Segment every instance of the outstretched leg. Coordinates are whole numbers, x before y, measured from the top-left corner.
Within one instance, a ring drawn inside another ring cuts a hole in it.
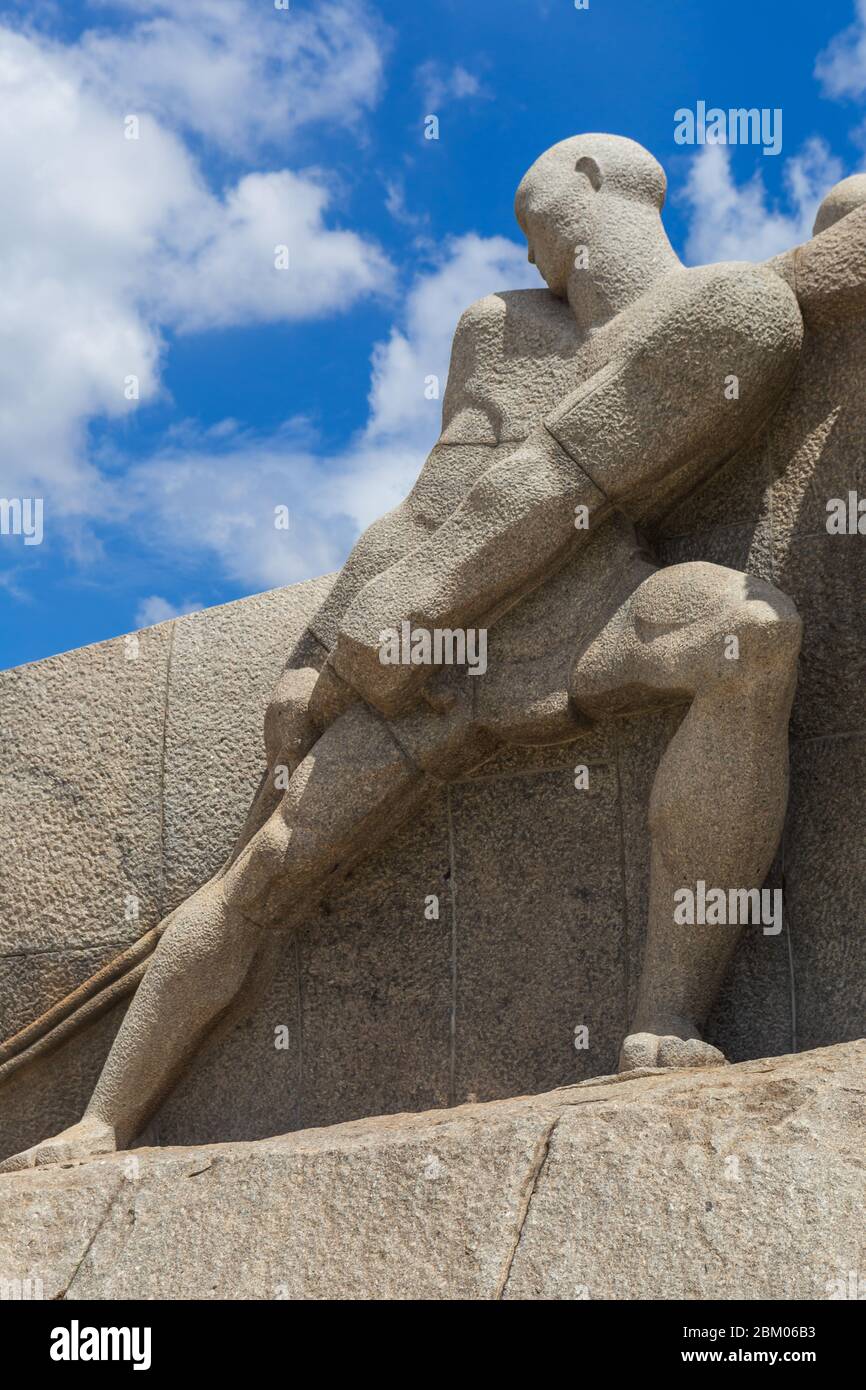
[[[134,996],[110,1052],[82,1122],[1,1165],[6,1170],[68,1160],[128,1146],[173,1085],[202,1042],[231,1005],[269,928],[287,925],[344,870],[380,844],[426,799],[440,774],[484,760],[485,745],[466,713],[466,703],[458,701],[446,715],[416,714],[390,725],[363,703],[354,703],[328,727],[295,771],[276,810],[224,870],[183,904],[175,913]]]
[[[650,800],[651,866],[648,932],[636,1012],[619,1060],[621,1071],[643,1066],[688,1066],[724,1061],[722,1054],[701,1040],[701,1032],[739,938],[738,927],[685,925],[675,921],[676,894],[703,881],[708,888],[749,890],[761,887],[779,843],[787,799],[788,721],[795,684],[801,625],[792,602],[766,582],[714,565],[694,562],[652,572],[627,599],[578,658],[571,694],[587,714],[622,713],[664,701],[691,699],[690,709],[660,761]]]

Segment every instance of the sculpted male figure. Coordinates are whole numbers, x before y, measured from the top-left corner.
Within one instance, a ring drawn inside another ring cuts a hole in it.
[[[563,743],[598,715],[680,700],[691,703],[659,766],[651,801],[652,857],[648,939],[636,1015],[621,1048],[621,1069],[723,1062],[700,1032],[736,942],[736,932],[687,929],[674,923],[674,893],[699,881],[724,888],[760,888],[778,843],[787,796],[787,722],[796,676],[801,624],[791,602],[767,583],[718,566],[697,562],[658,569],[641,546],[635,529],[705,479],[760,429],[787,389],[799,356],[803,327],[795,294],[773,269],[742,264],[684,269],[661,226],[664,171],[640,145],[617,137],[586,135],[563,141],[541,156],[518,186],[515,213],[548,289],[492,295],[466,310],[455,333],[441,435],[407,500],[363,535],[277,685],[264,725],[268,768],[237,844],[225,868],[170,916],[116,1038],[82,1122],[7,1163],[13,1168],[128,1146],[237,993],[270,929],[283,927],[343,870],[409,816],[439,782],[481,764],[502,743]],[[456,669],[381,664],[379,636],[406,621],[423,630],[490,627],[489,672],[475,679]],[[276,789],[280,766],[291,772],[286,791]]]

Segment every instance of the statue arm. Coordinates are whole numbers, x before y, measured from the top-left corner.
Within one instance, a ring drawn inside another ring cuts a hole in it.
[[[311,621],[302,640],[305,654],[304,664],[320,668],[336,643],[344,614],[361,590],[386,570],[423,545],[430,537],[436,511],[442,513],[441,479],[444,469],[442,453],[449,448],[440,438],[428,456],[407,496],[390,510],[371,523],[358,538],[336,577],[328,595]],[[443,427],[465,404],[465,383],[472,370],[480,328],[484,328],[483,301],[478,301],[461,314],[453,337],[443,411]],[[483,407],[473,401],[476,430],[493,436],[494,424],[483,418]]]
[[[766,264],[787,282],[795,293],[807,327],[820,330],[853,321],[861,321],[866,313],[866,205],[855,209],[803,244],[774,258]]]
[[[558,566],[583,534],[575,525],[575,507],[586,507],[590,528],[615,508],[636,516],[664,481],[684,467],[708,472],[731,456],[762,423],[791,379],[802,340],[802,324],[794,295],[779,277],[761,267],[713,266],[686,273],[665,300],[663,312],[640,323],[619,355],[574,392],[514,452],[483,473],[453,515],[423,544],[364,587],[347,610],[329,665],[342,680],[385,713],[397,713],[412,702],[429,669],[380,663],[379,635],[405,621],[428,630],[485,625]],[[738,397],[732,398],[725,385],[733,374],[739,379]]]

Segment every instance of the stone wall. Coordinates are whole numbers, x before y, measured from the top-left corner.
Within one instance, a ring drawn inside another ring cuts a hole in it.
[[[361,866],[296,938],[279,938],[276,971],[250,1014],[213,1038],[144,1136],[161,1144],[246,1139],[371,1115],[538,1092],[614,1069],[639,972],[648,878],[647,800],[655,766],[680,714],[670,710],[606,723],[566,749],[504,753],[474,778],[456,783],[386,850]],[[261,718],[284,654],[328,589],[325,578],[176,620],[138,634],[138,653],[122,638],[0,674],[3,779],[0,802],[0,1036],[9,1036],[155,922],[217,867],[233,840],[261,771]],[[786,928],[776,938],[748,930],[707,1031],[734,1061],[842,1042],[866,1034],[866,844],[866,539],[826,534],[826,499],[866,488],[866,327],[855,323],[809,331],[795,389],[768,429],[712,482],[667,517],[653,538],[663,562],[703,558],[770,578],[795,599],[806,624],[800,681],[791,727],[791,798],[784,842],[771,878],[785,888]],[[3,1087],[0,1150],[18,1149],[77,1118],[119,1020],[117,1012]],[[590,765],[590,789],[574,790],[572,771],[577,762]],[[574,1029],[589,1027],[589,1050],[575,1051]],[[425,919],[425,898],[440,899],[439,921]],[[273,1046],[279,1027],[288,1028],[288,1048]]]
[[[501,1299],[538,1300],[863,1299],[866,1250],[862,1214],[866,1192],[862,1082],[866,1046],[860,1043],[728,1068],[651,1075],[419,1115],[369,1119],[252,1143],[154,1149],[0,1176],[0,1278],[21,1280],[48,1300]]]

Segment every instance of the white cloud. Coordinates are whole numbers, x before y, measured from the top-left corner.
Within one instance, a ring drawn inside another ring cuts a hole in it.
[[[317,506],[323,484],[322,464],[309,449],[303,436],[288,428],[277,436],[263,439],[242,433],[227,436],[221,444],[210,435],[191,439],[181,447],[167,447],[130,470],[123,485],[124,525],[141,544],[166,553],[179,573],[205,559],[210,567],[216,562],[225,577],[247,589],[264,589],[332,570],[349,538],[345,516],[323,516]],[[277,506],[289,509],[289,530],[278,529],[274,522]]]
[[[430,60],[417,67],[415,75],[416,84],[421,88],[423,101],[426,113],[437,113],[448,101],[479,97],[486,98],[490,95],[478,77],[459,63],[449,69],[435,60]]]
[[[142,628],[158,624],[188,613],[199,611],[201,604],[196,601],[175,605],[159,595],[151,595],[141,600],[136,610],[135,623],[136,628]]]
[[[385,185],[385,207],[389,214],[397,222],[405,226],[417,229],[429,223],[429,212],[425,210],[418,212],[411,211],[407,205],[405,186],[401,178],[397,177],[386,180]]]
[[[377,97],[386,37],[360,0],[337,0],[287,14],[246,0],[116,0],[105,12],[128,11],[125,28],[93,29],[72,45],[0,24],[0,94],[6,119],[0,137],[0,180],[13,191],[0,224],[0,362],[0,445],[5,489],[13,494],[46,491],[49,525],[62,518],[67,542],[81,556],[114,526],[138,544],[169,556],[180,577],[206,561],[244,589],[287,583],[337,567],[360,530],[406,495],[438,433],[451,339],[461,311],[490,290],[540,284],[521,247],[504,238],[468,235],[450,240],[410,285],[399,321],[372,353],[368,420],[341,454],[325,454],[307,422],[295,419],[267,438],[229,419],[205,432],[189,421],[174,428],[149,459],[130,463],[117,443],[88,453],[87,426],[98,418],[119,418],[136,408],[124,395],[125,378],[137,376],[142,402],[160,393],[164,330],[201,331],[220,326],[305,319],[341,310],[362,296],[391,291],[394,271],[372,241],[333,224],[335,190],[320,170],[283,168],[249,172],[219,193],[207,187],[195,149],[197,138],[247,159],[281,145],[302,125],[324,120],[352,126]],[[416,74],[426,101],[433,105],[487,95],[478,77],[460,64],[449,69],[430,63]],[[139,602],[136,625],[148,625],[196,608],[150,593]],[[409,219],[399,183],[387,189],[392,215]],[[139,139],[124,139],[124,117],[140,117]],[[275,268],[275,247],[288,246],[290,270]],[[273,524],[275,507],[289,507],[289,530]],[[439,378],[439,400],[427,399],[425,382]]]
[[[408,294],[403,322],[373,351],[369,421],[350,447],[339,456],[321,454],[304,421],[290,422],[280,434],[262,440],[227,423],[202,438],[190,433],[129,473],[124,498],[128,524],[144,542],[168,548],[178,561],[205,555],[239,585],[251,589],[290,583],[338,568],[359,532],[406,496],[438,434],[452,336],[461,312],[474,300],[494,290],[540,285],[536,270],[527,263],[525,249],[501,237],[483,238],[470,234],[448,242],[438,265],[418,275]],[[440,400],[425,398],[425,380],[434,374],[440,381]],[[289,507],[289,530],[276,528],[274,508]]]
[[[188,215],[171,255],[161,258],[157,268],[155,308],[161,321],[194,330],[243,323],[315,318],[347,306],[360,296],[380,291],[390,282],[390,264],[378,248],[353,232],[328,229],[324,216],[332,195],[316,173],[301,175],[285,170],[276,173],[247,175],[220,200],[208,199]]]
[[[259,147],[281,145],[300,127],[323,120],[350,126],[379,98],[387,31],[362,0],[327,0],[308,9],[293,4],[288,12],[254,0],[121,0],[121,7],[134,13],[134,23],[124,31],[95,30],[83,35],[77,57],[80,70],[108,102],[122,94],[128,111],[143,110],[234,152],[248,153]]]
[[[9,493],[46,491],[49,521],[84,553],[112,526],[170,557],[180,577],[206,560],[245,589],[291,582],[338,567],[359,531],[407,494],[438,431],[452,334],[462,309],[489,290],[541,283],[521,248],[506,239],[468,235],[448,242],[408,289],[399,325],[373,350],[368,421],[349,447],[337,456],[324,454],[308,423],[295,419],[267,438],[228,419],[205,432],[189,421],[174,427],[149,459],[130,463],[116,441],[88,455],[86,432],[93,419],[122,416],[136,407],[124,395],[125,378],[138,377],[142,402],[159,394],[163,328],[197,331],[225,325],[308,318],[344,309],[360,296],[390,291],[394,272],[378,247],[356,233],[329,225],[335,191],[316,169],[250,172],[219,194],[209,190],[183,133],[195,132],[232,150],[268,144],[274,131],[327,116],[350,124],[375,95],[381,60],[378,28],[363,25],[367,11],[353,0],[319,6],[314,16],[271,14],[236,0],[127,0],[130,28],[88,34],[72,46],[0,25],[0,94],[6,117],[0,140],[0,180],[15,192],[0,226],[0,355],[0,446]],[[431,68],[427,79],[455,100],[482,93],[479,81],[459,65],[445,75]],[[140,600],[138,625],[162,621],[185,609],[153,593]],[[140,115],[139,140],[124,139],[124,117]],[[289,247],[290,270],[276,269],[273,255],[280,244]],[[277,506],[289,507],[290,530],[273,525]],[[425,380],[437,376],[440,400],[426,399]]]
[[[860,97],[866,92],[866,0],[855,0],[856,22],[833,38],[828,46],[818,57],[815,68],[815,75],[821,83],[825,93],[833,98]]]
[[[759,170],[746,184],[736,185],[732,172],[730,150],[724,146],[705,146],[693,157],[685,188],[678,196],[691,207],[690,224],[684,255],[689,263],[698,264],[726,260],[763,261],[810,238],[815,214],[824,194],[843,176],[842,166],[822,140],[815,137],[806,143],[800,153],[785,161],[784,176],[788,208],[784,210],[770,201]]]
[[[379,248],[356,233],[327,226],[331,193],[319,174],[284,171],[249,174],[219,197],[209,190],[191,153],[178,135],[154,116],[142,116],[139,140],[124,139],[123,118],[128,109],[108,67],[99,83],[93,78],[95,41],[65,46],[0,25],[0,97],[5,115],[0,136],[0,182],[8,193],[0,226],[0,448],[4,489],[10,494],[44,491],[51,514],[98,517],[113,506],[112,490],[85,451],[87,426],[94,418],[119,418],[135,408],[127,378],[137,377],[141,402],[159,393],[163,327],[193,328],[313,317],[343,310],[364,295],[390,288],[391,270]],[[207,66],[208,53],[197,49],[199,27],[241,22],[242,6],[191,0],[181,6],[149,6],[174,12],[171,24],[189,26],[189,61]],[[291,82],[277,44],[267,81],[247,106],[262,115],[276,87],[287,82],[302,106],[302,81]],[[333,45],[322,40],[322,77],[310,115],[328,84]],[[291,269],[275,270],[274,247],[288,245]],[[301,69],[305,82],[318,50],[310,39]],[[355,25],[349,29],[366,53],[369,36]],[[232,117],[243,119],[242,93]],[[145,47],[140,67],[143,75],[150,61]],[[345,116],[351,107],[337,100],[336,110]],[[350,18],[362,12],[352,4],[344,12]],[[232,55],[232,81],[240,82]],[[334,5],[325,8],[334,23]]]

